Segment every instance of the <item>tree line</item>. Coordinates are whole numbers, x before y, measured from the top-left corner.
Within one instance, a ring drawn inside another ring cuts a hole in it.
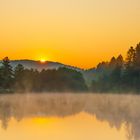
[[[39,72],[38,70],[30,69],[26,69],[22,66],[24,65],[19,64],[14,68],[11,67],[9,58],[7,57],[5,57],[2,62],[2,66],[0,68],[0,91],[1,93],[12,92],[36,92],[40,93],[41,92],[78,92],[87,91],[87,87],[84,79],[81,73],[75,70],[70,69],[66,68],[62,68],[50,70],[47,70],[43,69],[43,70]]]
[[[10,65],[10,61],[8,57],[6,57],[2,60],[2,64],[0,67],[0,93],[13,92],[48,92],[88,92],[86,91],[93,92],[107,93],[109,92],[116,93],[114,92],[126,93],[130,92],[139,93],[140,91],[140,43],[134,47],[130,47],[127,53],[127,55],[125,61],[121,54],[117,58],[113,57],[111,59],[109,62],[103,62],[99,63],[95,69],[94,76],[92,83],[88,86],[87,85],[84,78],[83,77],[82,73],[77,71],[77,70],[72,69],[63,67],[57,69],[47,70],[43,69],[42,71],[39,71],[35,69],[26,69],[22,66],[24,65],[19,64],[14,68]]]
[[[125,61],[121,55],[120,54],[117,58],[113,57],[112,58],[110,61],[111,62],[105,62],[99,63],[96,69],[96,76],[97,76],[96,80],[93,80],[91,87],[90,87],[92,91],[97,92],[125,92],[125,93],[129,92],[133,92],[137,93],[140,92],[140,42],[139,45],[138,43],[134,49],[134,47],[130,47],[127,53],[127,55]]]

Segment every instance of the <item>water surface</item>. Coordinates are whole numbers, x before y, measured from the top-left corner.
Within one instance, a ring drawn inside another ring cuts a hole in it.
[[[21,95],[18,94],[14,95],[0,95],[0,139],[3,140],[47,140],[107,140],[139,140],[140,138],[140,101],[140,97],[135,95],[107,95],[85,94],[38,94],[31,94]]]

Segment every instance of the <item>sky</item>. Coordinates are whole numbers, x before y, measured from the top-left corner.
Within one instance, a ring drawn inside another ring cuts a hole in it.
[[[39,60],[43,59],[51,61],[55,61],[83,68],[90,68],[96,66],[99,62],[104,61],[108,61],[112,56],[116,56],[121,54],[125,57],[127,51],[130,46],[135,46],[140,40],[140,0],[11,0],[0,0],[0,59],[5,58],[3,57],[8,56],[11,60],[16,59],[26,59]]]

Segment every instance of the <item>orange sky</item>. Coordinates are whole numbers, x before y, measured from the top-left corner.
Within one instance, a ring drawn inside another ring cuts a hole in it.
[[[84,68],[89,68],[97,65],[101,61],[105,61],[110,59],[113,55],[116,56],[121,53],[125,56],[126,52],[131,45],[134,46],[140,41],[140,0],[72,0],[11,0],[1,0],[0,3],[0,59],[7,56],[11,59],[32,59],[34,60],[43,59],[60,62]]]

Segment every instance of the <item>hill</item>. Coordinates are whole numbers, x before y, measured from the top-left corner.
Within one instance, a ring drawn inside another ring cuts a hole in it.
[[[87,70],[84,70],[80,68],[68,65],[66,65],[62,63],[57,62],[47,61],[44,63],[39,62],[41,61],[30,60],[26,60],[27,59],[23,60],[12,60],[10,61],[10,65],[14,68],[19,64],[21,64],[25,67],[23,68],[30,69],[38,69],[36,70],[40,71],[44,69],[46,70],[51,69],[57,69],[61,67],[69,68],[75,70],[76,70],[82,73],[85,80],[88,86],[89,85],[90,85],[92,81],[95,77],[96,73],[96,69],[95,68]],[[0,66],[1,64],[2,60],[1,62],[0,60]]]
[[[81,71],[81,69],[79,68],[67,65],[57,62],[47,61],[43,63],[42,63],[39,61],[32,60],[28,60],[24,59],[26,60],[12,60],[11,59],[10,64],[14,69],[18,64],[22,64],[26,69],[38,69],[36,70],[40,71],[44,69],[47,69],[45,70],[50,69],[57,69],[61,67],[64,67],[77,70],[77,71]],[[1,64],[2,60],[1,62],[0,60],[0,66]]]

